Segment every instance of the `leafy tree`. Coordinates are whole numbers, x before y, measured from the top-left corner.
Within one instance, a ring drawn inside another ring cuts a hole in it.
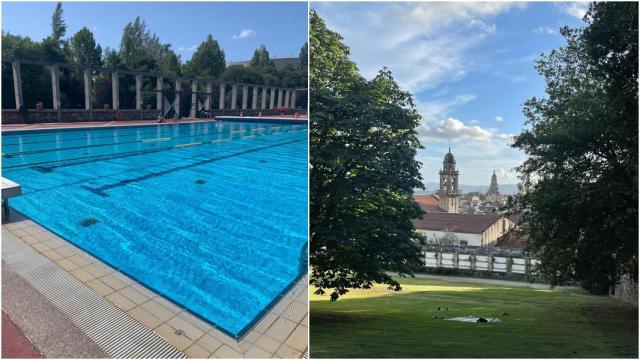
[[[276,68],[273,62],[270,58],[269,53],[264,44],[259,47],[261,48],[255,50],[249,66],[254,69],[262,73],[269,74],[276,74],[277,72]]]
[[[225,55],[218,43],[211,35],[208,35],[207,39],[198,46],[191,59],[185,65],[185,70],[189,75],[219,77],[224,72],[226,65]]]
[[[149,36],[145,22],[138,15],[134,21],[129,23],[124,27],[120,45],[119,55],[122,60],[122,63],[129,69],[135,69],[141,60],[146,55],[148,55],[146,49],[146,42]]]
[[[102,54],[102,50],[101,46],[96,44],[93,34],[88,28],[84,27],[71,37],[69,42],[71,58],[74,62],[85,65],[88,65],[92,67],[96,67],[101,66],[102,62],[101,56]]]
[[[299,58],[298,69],[303,71],[306,73],[308,69],[308,44],[306,41],[305,43],[301,49],[299,54]]]
[[[388,284],[390,289],[399,290],[401,285],[384,272],[390,270],[406,275],[422,263],[419,245],[425,239],[414,230],[411,220],[422,216],[422,211],[412,196],[414,188],[424,188],[419,171],[420,163],[415,160],[417,149],[421,148],[415,129],[421,120],[414,107],[411,94],[401,90],[388,70],[384,68],[372,81],[367,81],[358,74],[355,64],[349,60],[349,48],[341,42],[341,35],[327,29],[322,19],[312,10],[310,18],[311,71],[311,112],[310,160],[312,168],[310,174],[310,202],[311,240],[310,244],[311,284],[318,288],[317,293],[324,294],[326,289],[331,289],[331,299],[335,300],[352,288],[370,288],[374,282]]]
[[[630,274],[637,280],[638,238],[638,25],[638,4],[630,2],[599,2],[591,4],[585,17],[586,27],[582,29],[563,28],[560,33],[566,38],[566,45],[537,60],[537,70],[545,78],[547,98],[532,98],[525,103],[524,111],[529,127],[516,136],[513,146],[524,151],[528,157],[519,168],[524,180],[531,178],[538,180],[528,193],[514,197],[511,208],[524,211],[522,233],[528,238],[527,245],[542,261],[542,270],[553,284],[561,284],[571,279],[577,280],[586,290],[602,295],[624,274]]]
[[[58,2],[54,11],[51,22],[52,32],[51,39],[56,43],[60,44],[66,32],[67,27],[65,22],[62,16],[63,14],[62,3]]]

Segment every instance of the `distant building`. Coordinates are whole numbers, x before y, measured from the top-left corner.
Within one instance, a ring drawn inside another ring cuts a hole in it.
[[[427,243],[435,243],[447,245],[474,246],[495,246],[499,237],[508,232],[515,225],[512,221],[503,215],[490,215],[460,214],[442,213],[432,212],[424,215],[422,219],[417,219],[413,221],[416,230],[427,237]]]
[[[271,59],[275,66],[278,71],[284,69],[287,65],[291,65],[294,68],[298,66],[300,59],[296,57],[294,58],[279,58]],[[245,67],[248,67],[251,61],[247,60],[246,61],[228,62],[226,65],[227,67],[235,65],[241,65]]]
[[[499,191],[496,174],[494,169],[489,189],[486,195],[486,201],[489,202],[496,202],[501,201],[502,197]]]
[[[458,184],[459,172],[456,168],[456,162],[449,146],[449,151],[444,158],[442,170],[439,172],[440,178],[439,190],[436,192],[439,200],[439,206],[444,212],[451,213],[457,213],[459,208],[460,192],[458,189]]]

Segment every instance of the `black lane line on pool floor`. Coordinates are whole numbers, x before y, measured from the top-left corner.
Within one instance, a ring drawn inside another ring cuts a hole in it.
[[[217,161],[240,156],[259,151],[303,141],[308,141],[305,137],[304,139],[297,139],[256,148],[246,150],[226,155],[219,156],[190,164],[152,173],[134,178],[127,179],[111,184],[95,188],[88,186],[82,186],[80,187],[102,197],[106,197],[110,196],[105,191],[115,188],[125,186],[129,184],[172,173],[192,168]]]

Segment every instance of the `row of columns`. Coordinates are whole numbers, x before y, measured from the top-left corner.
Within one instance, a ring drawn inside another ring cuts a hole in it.
[[[248,103],[249,86],[252,86],[252,100],[250,109],[257,110],[274,109],[283,107],[288,108],[295,108],[296,94],[295,89],[269,87],[243,84],[242,93],[241,110],[249,110]],[[15,95],[16,109],[20,109],[24,104],[21,75],[20,62],[12,61],[13,82]],[[50,65],[51,71],[53,110],[61,110],[59,76],[60,72],[58,64]],[[86,67],[83,71],[84,81],[85,110],[92,110],[92,71]],[[120,109],[119,91],[120,85],[120,73],[116,71],[111,73],[112,81],[112,107],[115,111]],[[198,80],[192,80],[191,88],[192,94],[190,116],[195,117],[197,113],[198,99]],[[142,74],[135,74],[136,110],[142,110]],[[157,110],[162,111],[164,99],[162,93],[164,85],[164,77],[157,77],[156,86],[157,98]],[[206,82],[207,94],[204,105],[206,110],[210,112],[213,102],[213,81]],[[178,77],[175,82],[176,99],[174,101],[174,108],[178,114],[180,110],[180,95],[182,91],[182,80]],[[219,110],[225,110],[225,104],[227,83],[220,83]],[[230,109],[237,110],[237,102],[238,84],[232,84],[231,104]],[[259,89],[262,88],[260,107],[258,107]],[[267,97],[269,97],[269,103],[267,109]]]

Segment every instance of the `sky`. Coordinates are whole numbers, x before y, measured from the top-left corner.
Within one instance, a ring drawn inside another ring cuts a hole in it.
[[[301,48],[307,40],[307,2],[224,3],[194,2],[63,2],[63,17],[68,27],[66,36],[70,37],[84,26],[90,29],[101,46],[118,49],[124,26],[139,16],[146,21],[147,28],[159,36],[161,42],[171,44],[173,49],[180,55],[183,62],[190,59],[197,46],[210,34],[218,41],[225,52],[227,61],[241,61],[251,59],[254,50],[262,44],[266,45],[272,57],[298,57]],[[39,41],[51,33],[51,16],[56,6],[56,2],[2,2],[2,30],[19,35],[27,36]]]
[[[516,2],[474,3],[452,2],[426,3],[332,3],[312,2],[311,6],[326,22],[329,28],[340,33],[351,50],[351,58],[357,65],[362,75],[370,79],[384,66],[389,68],[402,88],[412,92],[417,108],[423,119],[418,131],[421,142],[425,149],[418,152],[418,160],[424,164],[421,170],[425,183],[438,182],[438,174],[450,142],[460,173],[460,184],[489,186],[492,172],[495,168],[499,184],[514,184],[518,182],[517,173],[512,170],[524,160],[524,154],[508,146],[514,136],[526,125],[521,106],[528,98],[545,96],[544,79],[535,71],[534,62],[539,56],[563,45],[564,40],[557,30],[563,26],[580,27],[588,3],[532,3]]]

